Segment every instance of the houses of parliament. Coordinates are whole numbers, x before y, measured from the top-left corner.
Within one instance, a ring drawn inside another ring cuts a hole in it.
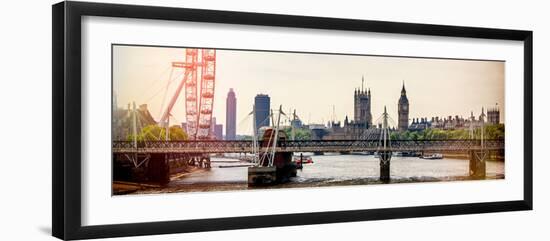
[[[426,118],[417,118],[409,119],[410,106],[404,81],[403,80],[400,96],[397,102],[398,112],[397,125],[394,130],[401,131],[416,131],[428,128],[447,129],[459,129],[468,128],[472,125],[478,127],[485,123],[490,124],[500,124],[500,111],[498,106],[487,109],[487,113],[483,107],[481,113],[477,119],[471,112],[471,116],[467,118],[463,118],[459,116],[438,117]],[[370,88],[364,89],[364,78],[363,76],[361,88],[354,89],[354,113],[352,121],[346,115],[343,125],[338,121],[333,121],[328,123],[329,134],[323,137],[323,139],[335,140],[338,139],[352,139],[363,138],[371,134],[376,135],[378,126],[373,124],[372,105],[372,97]]]

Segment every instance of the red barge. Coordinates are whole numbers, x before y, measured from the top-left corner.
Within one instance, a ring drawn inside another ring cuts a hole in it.
[[[260,151],[258,155],[258,161],[257,166],[251,167],[248,168],[248,185],[268,185],[288,182],[291,177],[296,177],[298,164],[293,159],[293,152],[273,152],[273,140],[277,138],[277,141],[283,141],[287,139],[285,132],[281,130],[275,135],[275,128],[268,128],[264,132],[260,141],[259,149],[264,151]]]

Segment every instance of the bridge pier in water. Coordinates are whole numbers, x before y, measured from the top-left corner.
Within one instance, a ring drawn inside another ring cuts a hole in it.
[[[196,168],[211,169],[211,163],[210,156],[205,154],[195,153],[149,153],[147,154],[141,154],[137,155],[131,154],[126,155],[122,154],[113,154],[113,176],[114,180],[118,181],[143,182],[164,185],[168,184],[170,180],[170,175],[188,171]]]
[[[156,153],[151,155],[148,165],[146,166],[146,170],[147,180],[164,185],[170,181],[169,174],[170,176],[170,167],[168,163],[168,154]]]
[[[193,156],[189,157],[188,161],[188,165],[191,166],[195,166],[201,168],[210,169],[211,167],[211,160],[209,156],[199,155],[195,155],[197,156]]]
[[[199,168],[210,169],[211,167],[211,161],[209,156],[205,157],[201,157],[198,165]]]
[[[486,160],[489,156],[489,152],[485,150],[481,150],[477,151],[476,150],[473,150],[469,151],[469,176],[475,179],[484,179],[486,176]]]
[[[380,181],[384,183],[389,183],[390,179],[390,162],[392,154],[392,152],[390,151],[383,151],[379,153],[380,157]]]

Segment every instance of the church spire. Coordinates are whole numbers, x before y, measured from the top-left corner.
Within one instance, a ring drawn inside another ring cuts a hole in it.
[[[362,82],[361,91],[363,94],[364,90],[364,75],[362,75]]]

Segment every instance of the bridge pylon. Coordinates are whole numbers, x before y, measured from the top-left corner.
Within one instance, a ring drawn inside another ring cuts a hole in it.
[[[382,126],[382,132],[380,136],[380,139],[378,147],[378,153],[380,161],[380,181],[386,183],[390,182],[390,161],[392,156],[390,136],[389,130],[388,123],[389,116],[387,112],[386,107],[384,107],[384,112],[382,117],[383,121]]]
[[[489,151],[485,147],[484,127],[485,119],[485,114],[482,108],[480,134],[479,144],[481,148],[478,150],[471,150],[467,153],[469,153],[469,177],[476,179],[484,179],[486,176],[486,160],[489,156]],[[475,139],[473,128],[473,126],[470,126],[470,138]]]

